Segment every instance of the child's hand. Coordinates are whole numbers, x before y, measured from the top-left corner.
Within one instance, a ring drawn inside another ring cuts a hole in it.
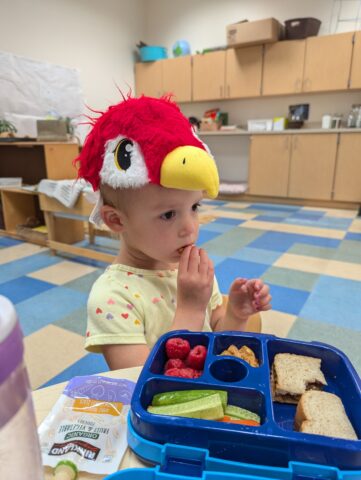
[[[262,311],[271,310],[271,305],[270,303],[272,298],[269,292],[269,287],[263,283],[263,281],[259,279],[252,279],[248,280],[243,278],[238,278],[232,283],[229,293],[229,300],[228,304],[232,311],[233,315],[241,319],[244,319],[257,312]]]
[[[181,309],[191,314],[196,313],[200,313],[204,314],[212,293],[214,276],[214,267],[205,250],[194,246],[188,246],[182,253],[179,264],[177,286],[177,309]]]

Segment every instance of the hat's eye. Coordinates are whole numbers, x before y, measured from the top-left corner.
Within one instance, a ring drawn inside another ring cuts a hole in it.
[[[126,170],[130,167],[131,163],[131,152],[133,148],[133,142],[128,139],[122,139],[118,144],[114,152],[114,160],[117,167],[121,170]]]

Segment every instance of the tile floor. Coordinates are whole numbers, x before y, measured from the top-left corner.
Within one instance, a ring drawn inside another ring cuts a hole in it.
[[[270,285],[273,301],[273,310],[263,314],[263,332],[306,341],[316,340],[336,346],[347,354],[360,374],[361,372],[361,220],[356,211],[326,209],[283,205],[214,201],[205,201],[201,213],[202,224],[198,244],[205,248],[215,263],[216,274],[223,293],[227,293],[229,285],[235,276],[260,277]],[[86,301],[91,285],[104,269],[105,264],[83,258],[51,255],[48,249],[0,236],[0,293],[10,298],[16,306],[25,338],[26,360],[33,389],[67,380],[74,376],[107,371],[107,366],[101,355],[89,354],[83,349],[86,320]],[[115,243],[110,239],[98,238],[94,248],[114,253]]]

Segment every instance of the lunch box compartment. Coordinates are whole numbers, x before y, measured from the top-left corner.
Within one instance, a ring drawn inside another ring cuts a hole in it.
[[[207,336],[200,333],[182,332],[182,334],[175,334],[172,332],[167,338],[161,337],[164,340],[156,344],[160,346],[152,353],[156,353],[152,357],[151,362],[149,368],[150,372],[154,374],[164,374],[164,367],[168,359],[165,346],[168,339],[173,338],[181,338],[185,339],[189,342],[191,349],[198,345],[204,345],[208,350],[209,339]]]
[[[261,367],[263,363],[263,359],[261,342],[257,338],[240,333],[239,331],[240,335],[233,335],[225,334],[217,335],[214,342],[213,355],[220,355],[223,351],[228,349],[232,345],[236,346],[239,350],[243,346],[249,347],[254,353]],[[256,366],[251,368],[257,368]],[[224,357],[222,355],[220,358]]]
[[[239,382],[246,377],[248,373],[248,369],[237,359],[224,358],[214,361],[210,366],[210,372],[213,377],[219,381],[228,383],[233,382]]]
[[[357,402],[360,402],[359,388],[357,381],[357,375],[345,356],[342,352],[337,349],[325,344],[300,342],[289,340],[276,339],[267,341],[267,347],[270,370],[271,370],[275,355],[278,353],[288,353],[313,357],[321,359],[321,369],[328,384],[322,390],[335,394],[341,398],[348,417],[352,424],[359,438],[361,438],[361,406],[357,407]],[[296,405],[273,402],[273,413],[275,421],[281,428],[288,430],[293,430],[294,417],[296,412]]]

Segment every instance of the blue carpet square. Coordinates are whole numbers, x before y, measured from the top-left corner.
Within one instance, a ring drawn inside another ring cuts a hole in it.
[[[299,314],[308,298],[310,294],[310,292],[285,287],[268,283],[270,289],[270,293],[272,297],[272,309],[286,313],[295,315],[299,315]]]
[[[252,220],[261,221],[270,222],[279,223],[283,221],[284,219],[284,217],[280,217],[268,215],[260,215],[256,217]]]
[[[245,261],[258,263],[272,265],[279,257],[283,255],[283,252],[275,252],[270,250],[266,250],[255,248],[245,247],[240,250],[232,254],[232,258]]]
[[[1,265],[0,272],[0,284],[28,274],[36,271],[56,264],[62,261],[59,257],[45,253],[40,253],[38,254],[30,255],[21,259],[12,261],[5,264]]]
[[[199,231],[199,233],[198,238],[196,243],[198,246],[203,244],[221,235],[220,234],[219,232],[214,232],[206,230],[202,228]]]
[[[301,218],[289,217],[291,218],[285,219],[284,223],[295,225],[301,225],[327,229],[343,230],[347,229],[352,221],[351,219],[347,219],[330,217],[324,217],[315,221],[315,219]],[[327,232],[324,234],[327,235]]]
[[[0,284],[0,294],[8,298],[15,304],[17,304],[31,297],[35,298],[41,293],[54,288],[54,285],[43,281],[24,276]]]
[[[219,223],[233,225],[235,226],[241,224],[245,222],[245,220],[241,219],[231,218],[221,217],[217,217],[217,219],[215,223]]]
[[[255,203],[251,205],[248,207],[257,209],[273,211],[286,212],[292,212],[299,211],[301,207],[297,206],[285,205],[275,204],[259,203]]]
[[[290,217],[291,218],[295,218],[312,220],[316,221],[316,220],[320,219],[325,216],[325,212],[317,211],[302,211],[301,209],[301,211],[293,213]]]
[[[201,230],[204,231],[223,233],[227,232],[232,229],[237,227],[233,224],[230,224],[218,222],[219,221],[215,221],[210,223],[209,223],[202,226]],[[242,221],[238,222],[242,224]]]
[[[44,384],[38,388],[43,388],[52,385],[63,382],[68,381],[75,376],[82,376],[89,375],[98,374],[109,371],[109,368],[102,354],[97,354],[89,353],[79,360],[60,373]]]
[[[0,247],[9,247],[24,243],[19,240],[13,239],[9,237],[3,236],[0,235]]]
[[[350,240],[352,240],[361,241],[361,233],[356,233],[350,232],[346,234],[345,239]]]
[[[88,293],[81,292],[64,287],[54,287],[52,284],[52,289],[44,292],[34,297],[28,299],[18,304],[16,308],[22,329],[25,336],[30,334],[49,324],[55,323],[60,319],[67,316],[72,312],[86,305],[88,296]]]
[[[272,250],[275,251],[286,252],[295,243],[301,243],[331,248],[335,248],[339,246],[341,240],[326,238],[328,237],[316,237],[312,236],[277,232],[267,232],[259,237],[248,245],[248,247]],[[327,235],[327,230],[324,234]]]
[[[231,285],[235,279],[241,277],[249,279],[254,278],[259,278],[269,267],[269,265],[238,260],[236,259],[226,259],[215,267],[215,271],[221,293],[227,294]]]
[[[361,282],[328,276],[321,276],[315,286],[308,300],[300,314],[303,318],[313,320],[324,322],[335,325],[361,331]]]

